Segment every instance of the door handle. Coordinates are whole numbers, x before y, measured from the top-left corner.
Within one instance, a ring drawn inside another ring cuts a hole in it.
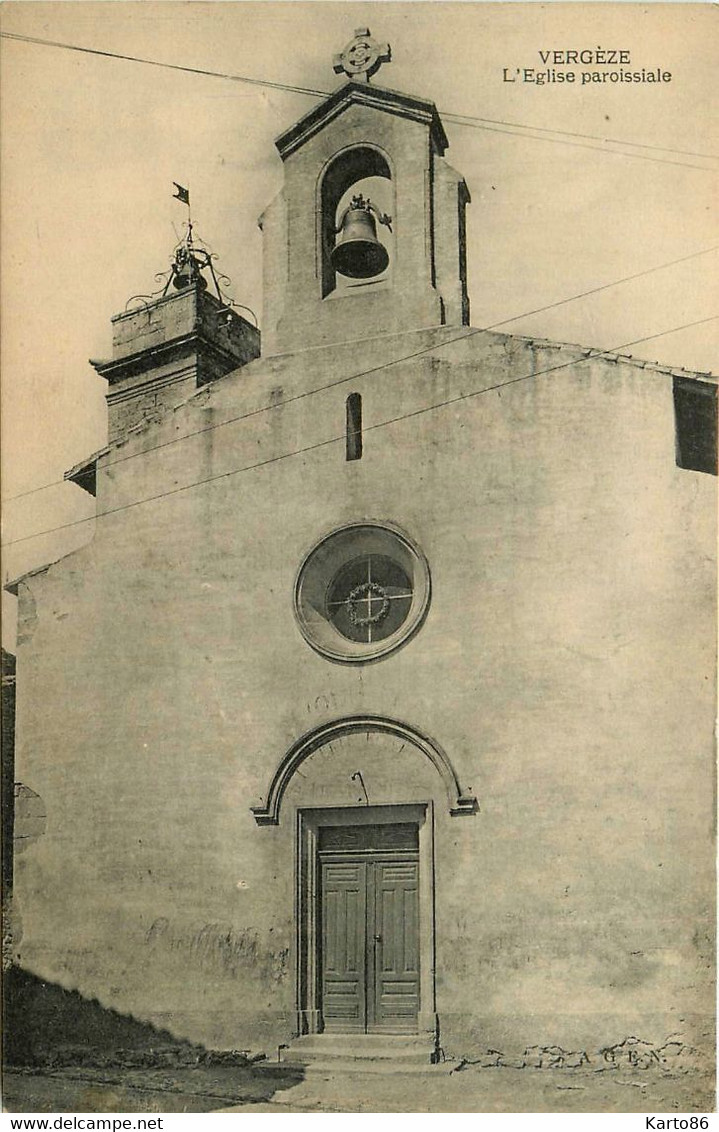
[[[374,937],[374,942],[377,943],[381,943],[382,941],[382,935],[380,934],[375,934]]]

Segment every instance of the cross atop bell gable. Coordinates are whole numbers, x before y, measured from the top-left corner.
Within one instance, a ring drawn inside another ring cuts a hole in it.
[[[336,74],[343,72],[356,81],[368,83],[372,75],[376,73],[382,63],[391,61],[391,48],[388,43],[380,44],[372,38],[369,28],[359,28],[355,30],[354,37],[345,47],[342,52],[333,58],[333,68]]]

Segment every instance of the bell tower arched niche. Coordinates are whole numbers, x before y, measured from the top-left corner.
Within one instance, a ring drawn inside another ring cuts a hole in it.
[[[464,212],[470,197],[463,179],[443,158],[449,142],[433,102],[352,79],[314,107],[275,141],[283,166],[283,187],[262,215],[264,281],[262,353],[267,356],[372,338],[385,334],[468,324],[469,314],[466,290]],[[388,261],[377,275],[341,281],[333,255],[339,227],[356,185],[360,191],[367,180],[372,182],[370,210],[364,202],[346,224],[353,234],[369,234],[369,255],[386,248]],[[383,218],[391,217],[391,231]]]
[[[354,287],[367,287],[385,281],[391,271],[394,254],[391,224],[395,211],[394,202],[394,184],[388,155],[375,145],[361,144],[343,149],[331,159],[321,174],[318,186],[318,253],[321,293],[323,298],[341,289],[348,292]],[[370,238],[373,233],[386,251],[389,262],[388,267],[373,275],[351,280],[336,270],[332,255],[342,235],[342,221],[354,197],[372,204],[373,210],[366,213],[372,219],[365,221]],[[388,219],[386,224],[377,224],[377,214]]]
[[[415,751],[418,758],[427,758],[437,772],[444,787],[449,815],[456,816],[476,813],[479,807],[475,796],[462,790],[458,776],[448,756],[437,742],[405,723],[386,717],[371,715],[361,715],[342,718],[323,724],[301,736],[289,749],[280,761],[269,783],[263,804],[251,808],[258,825],[279,825],[283,797],[291,781],[304,762],[318,750],[346,736],[359,733],[390,735],[400,740]]]

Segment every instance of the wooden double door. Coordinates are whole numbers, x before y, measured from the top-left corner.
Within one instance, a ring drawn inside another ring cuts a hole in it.
[[[416,827],[398,826],[369,827],[335,830],[339,837],[326,836],[324,849],[320,845],[320,957],[321,1008],[324,1031],[340,1032],[416,1032],[419,1008],[419,866]],[[378,841],[390,847],[377,847]]]

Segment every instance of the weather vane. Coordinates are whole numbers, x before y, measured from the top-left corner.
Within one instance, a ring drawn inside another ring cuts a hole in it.
[[[236,302],[226,293],[225,288],[231,285],[231,278],[215,268],[216,254],[210,250],[201,238],[197,239],[193,234],[189,188],[173,181],[175,191],[172,196],[187,207],[186,231],[183,237],[179,238],[173,252],[173,258],[169,269],[156,274],[155,280],[163,285],[153,293],[133,295],[126,303],[126,310],[133,303],[147,304],[170,293],[171,286],[180,292],[192,286],[202,291],[207,289],[208,281],[203,272],[209,272],[217,299],[221,305],[216,313],[227,313],[228,323],[231,322],[230,309],[247,311],[252,317],[254,324],[258,325],[257,317],[250,307]]]
[[[347,44],[342,52],[333,58],[333,68],[336,73],[344,72],[349,78],[357,81],[369,83],[370,77],[375,74],[383,62],[391,62],[391,48],[388,43],[380,44],[371,37],[370,28],[357,28],[354,34],[354,38]]]

